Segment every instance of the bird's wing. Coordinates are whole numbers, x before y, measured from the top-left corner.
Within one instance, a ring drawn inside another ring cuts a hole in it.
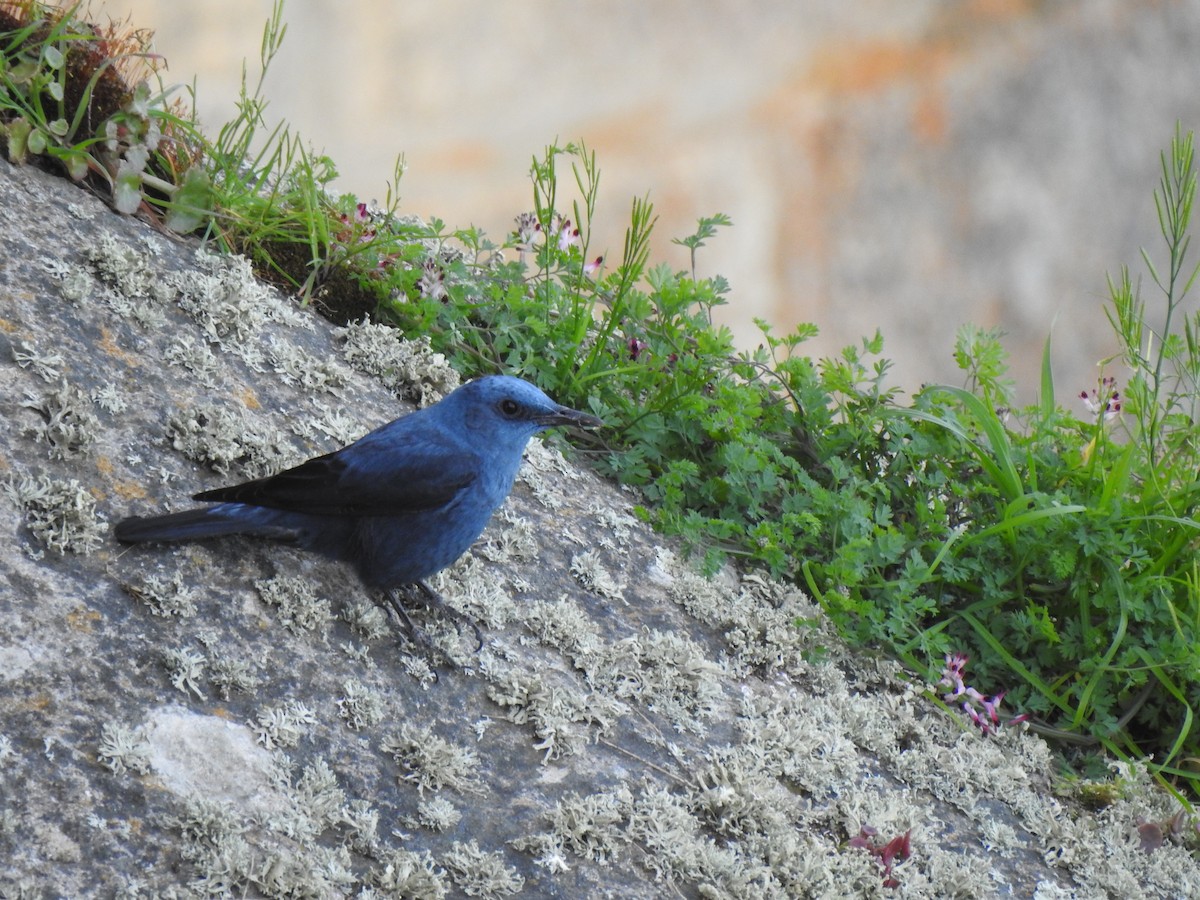
[[[212,502],[234,502],[317,515],[362,516],[393,515],[435,508],[448,503],[475,480],[478,467],[474,456],[455,445],[425,436],[418,442],[363,441],[274,475],[237,485],[195,494],[193,499]]]

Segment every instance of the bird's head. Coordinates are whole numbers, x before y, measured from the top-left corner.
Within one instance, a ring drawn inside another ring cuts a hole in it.
[[[468,382],[443,401],[461,403],[469,426],[486,432],[499,441],[518,440],[522,443],[537,432],[557,426],[597,427],[603,424],[601,420],[588,414],[557,404],[538,388],[528,382],[515,377],[499,375],[484,377]]]

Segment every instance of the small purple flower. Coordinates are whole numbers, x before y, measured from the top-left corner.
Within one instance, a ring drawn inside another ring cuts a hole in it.
[[[626,346],[631,360],[636,361],[643,352],[647,350],[648,344],[635,337],[631,337],[626,342]]]
[[[584,274],[589,277],[594,278],[602,265],[604,260],[604,256],[598,256],[593,260],[585,264],[583,267]]]
[[[1120,414],[1122,406],[1120,394],[1116,387],[1115,377],[1101,377],[1098,383],[1098,388],[1090,391],[1081,391],[1080,398],[1090,413],[1095,416],[1103,413],[1104,421],[1110,421]]]
[[[422,297],[433,300],[443,300],[448,296],[445,284],[445,274],[433,260],[426,260],[422,266],[422,274],[416,283],[416,287]]]
[[[516,228],[514,233],[516,249],[522,253],[531,250],[537,237],[542,233],[541,225],[534,214],[526,211],[515,218]]]
[[[1021,714],[1001,723],[999,708],[1006,691],[989,696],[966,684],[964,679],[966,665],[969,658],[964,652],[946,653],[943,674],[937,685],[950,689],[942,696],[948,702],[962,700],[960,706],[964,713],[980,731],[982,736],[986,737],[999,731],[1002,727],[1009,726],[1025,721],[1029,718],[1028,714]]]
[[[360,201],[352,213],[339,213],[338,220],[343,228],[334,235],[333,241],[344,246],[353,243],[368,243],[376,237],[377,232],[376,228],[370,225],[371,216],[366,203]]]

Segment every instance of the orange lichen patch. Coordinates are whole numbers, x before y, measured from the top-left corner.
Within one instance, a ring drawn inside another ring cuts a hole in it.
[[[22,708],[27,710],[44,711],[52,707],[53,703],[53,697],[47,693],[39,693],[24,701],[21,705]]]
[[[74,630],[90,633],[93,629],[93,623],[99,621],[102,617],[98,611],[83,607],[67,614],[67,621],[69,626]]]
[[[248,386],[241,389],[239,393],[239,397],[244,405],[249,409],[253,410],[257,410],[261,408],[261,404],[257,397],[256,393]]]
[[[131,481],[118,481],[113,484],[112,489],[114,494],[124,500],[136,500],[143,499],[149,496],[146,490],[141,484]]]
[[[104,456],[99,456],[96,460],[96,468],[101,474],[107,476],[111,475],[114,470],[114,467],[110,459]]]
[[[109,355],[117,358],[131,367],[140,367],[141,364],[135,356],[117,345],[109,329],[105,327],[101,327],[101,338],[99,342],[99,347]]]
[[[12,322],[6,319],[0,318],[0,330],[10,334],[18,331],[19,326]]]

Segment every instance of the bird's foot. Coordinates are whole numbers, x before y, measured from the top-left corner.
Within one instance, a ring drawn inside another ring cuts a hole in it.
[[[410,640],[421,647],[429,656],[435,653],[441,656],[450,664],[454,662],[445,650],[435,644],[427,631],[414,623],[394,590],[386,590],[384,595]],[[471,619],[447,604],[442,597],[421,581],[415,583],[422,593],[424,605],[430,609],[438,609],[444,617],[452,622],[460,629],[464,624],[470,627],[473,632],[476,643],[475,652],[479,652],[483,645],[482,633],[478,625]]]

